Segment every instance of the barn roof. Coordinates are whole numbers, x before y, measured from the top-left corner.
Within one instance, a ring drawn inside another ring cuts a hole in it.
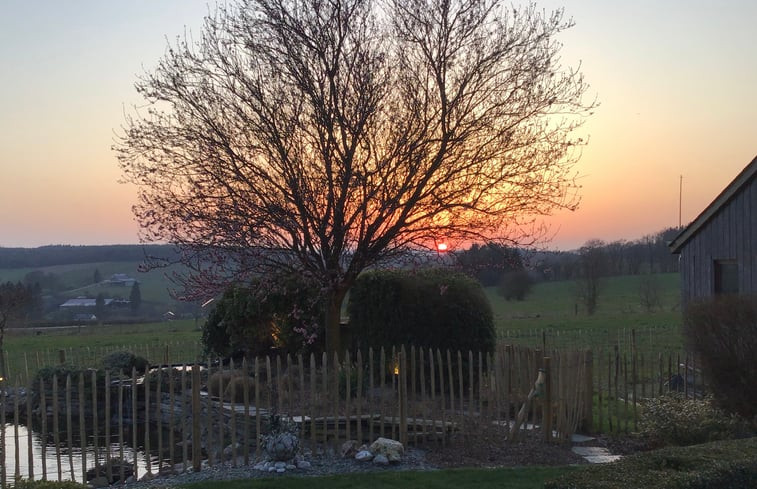
[[[684,245],[735,195],[744,187],[748,184],[757,172],[757,157],[755,157],[738,175],[714,200],[711,204],[700,213],[698,217],[679,233],[668,245],[672,253],[676,254],[680,253]]]

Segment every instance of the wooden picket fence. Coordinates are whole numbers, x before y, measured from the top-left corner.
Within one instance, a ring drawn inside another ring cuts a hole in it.
[[[2,390],[0,416],[0,480],[3,489],[14,479],[86,480],[88,470],[94,469],[112,481],[170,470],[202,469],[205,464],[247,464],[261,456],[259,436],[269,432],[274,420],[289,425],[312,450],[325,445],[336,446],[351,438],[367,443],[380,436],[397,439],[410,446],[445,444],[456,438],[474,442],[482,430],[500,432],[511,439],[523,436],[540,436],[546,441],[566,439],[580,427],[592,428],[593,358],[591,351],[550,352],[548,356],[539,350],[503,344],[491,353],[455,352],[413,347],[347,352],[341,357],[292,355],[256,358],[238,364],[218,365],[213,363],[155,367],[141,377],[135,370],[128,375],[91,370],[40,380],[38,385],[27,385],[24,397],[20,385]],[[33,434],[41,439],[40,451],[34,450]],[[23,441],[18,426],[30,427]]]

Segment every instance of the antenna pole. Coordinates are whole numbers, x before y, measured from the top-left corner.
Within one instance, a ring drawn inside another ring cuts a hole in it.
[[[680,175],[679,182],[679,222],[678,227],[681,228],[682,226],[682,181],[683,177],[684,176]]]

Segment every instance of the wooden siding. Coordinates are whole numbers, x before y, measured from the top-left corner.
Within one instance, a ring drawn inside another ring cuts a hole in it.
[[[682,298],[684,305],[692,300],[711,296],[714,292],[714,260],[738,260],[739,292],[744,294],[757,293],[757,205],[757,179],[753,178],[745,185],[704,225],[697,232],[681,249],[680,260]]]

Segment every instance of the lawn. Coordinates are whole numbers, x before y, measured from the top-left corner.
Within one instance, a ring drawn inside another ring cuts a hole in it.
[[[340,475],[314,478],[289,476],[276,478],[228,481],[208,481],[178,486],[189,489],[308,489],[315,487],[325,487],[331,489],[409,489],[414,488],[457,489],[538,489],[542,489],[545,481],[552,479],[575,469],[571,467],[526,467],[522,468],[478,469],[462,469],[431,471],[407,471]]]

